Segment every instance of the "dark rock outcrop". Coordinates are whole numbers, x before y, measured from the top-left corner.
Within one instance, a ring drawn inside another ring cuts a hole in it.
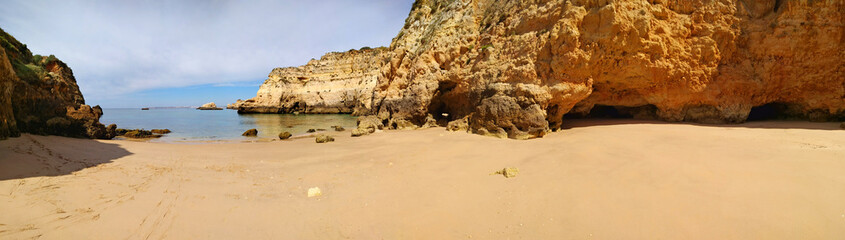
[[[12,108],[12,93],[14,89],[14,84],[18,81],[16,76],[8,59],[4,49],[0,47],[0,139],[5,139],[9,137],[14,137],[19,136],[20,133],[17,127]]]
[[[167,134],[172,132],[171,130],[167,129],[152,129],[151,131],[152,133],[161,134]]]
[[[279,139],[284,140],[288,139],[293,136],[292,135],[290,132],[283,132],[279,134]]]
[[[102,109],[98,106],[85,105],[85,101],[81,93],[71,70],[67,65],[53,56],[46,57],[32,54],[25,44],[21,43],[0,28],[0,43],[2,47],[0,51],[0,139],[18,136],[21,132],[45,135],[55,135],[72,137],[110,139],[115,135],[113,131],[109,131],[99,120],[103,113]]]
[[[251,137],[256,137],[258,133],[258,130],[256,129],[250,129],[246,131],[242,134],[242,136]]]
[[[118,129],[116,132],[120,134],[117,136],[122,136],[128,138],[144,139],[145,138],[159,138],[163,136],[162,134],[158,134],[151,131],[140,129]]]

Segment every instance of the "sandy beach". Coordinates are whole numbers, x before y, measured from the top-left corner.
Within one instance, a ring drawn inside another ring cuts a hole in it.
[[[204,144],[174,144],[25,135],[0,142],[0,239],[479,239],[845,239],[845,130],[837,130],[839,123],[783,122],[753,122],[736,125],[698,125],[629,120],[579,120],[565,122],[566,129],[539,139],[520,141],[433,129],[383,132],[359,138],[349,138],[349,131],[337,133],[334,143],[316,144],[313,139],[248,143]],[[515,179],[491,174],[508,166],[520,169]],[[319,186],[323,196],[307,197],[307,190]]]

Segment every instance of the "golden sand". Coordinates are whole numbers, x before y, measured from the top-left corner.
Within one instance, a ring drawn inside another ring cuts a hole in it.
[[[716,126],[618,120],[569,121],[567,129],[539,139],[523,141],[500,139],[436,129],[382,132],[359,138],[349,138],[349,132],[333,133],[337,141],[318,145],[311,139],[253,143],[179,144],[89,140],[27,135],[0,143],[0,239],[295,239],[845,239],[845,131],[838,129],[838,123],[764,122]],[[518,168],[519,176],[511,178],[489,174],[509,167]],[[320,188],[320,194],[307,195],[312,188]]]

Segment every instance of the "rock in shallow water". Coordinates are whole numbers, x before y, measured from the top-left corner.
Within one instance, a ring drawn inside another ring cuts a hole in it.
[[[159,138],[163,136],[162,134],[157,134],[151,131],[140,129],[116,129],[115,132],[116,135],[121,136],[128,138],[135,138],[139,139],[150,138]]]
[[[152,129],[151,131],[152,133],[161,134],[166,134],[171,133],[171,130],[167,129]]]
[[[222,108],[217,107],[215,103],[214,102],[210,102],[205,104],[200,107],[196,108],[199,110],[222,110]]]
[[[250,129],[246,131],[241,135],[243,136],[252,137],[256,137],[258,133],[257,129]]]
[[[288,139],[293,135],[289,132],[283,132],[279,134],[279,139],[283,140]]]

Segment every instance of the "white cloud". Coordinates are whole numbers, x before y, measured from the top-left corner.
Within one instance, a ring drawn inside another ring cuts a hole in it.
[[[14,0],[4,2],[0,8],[0,26],[27,45],[37,54],[54,54],[71,66],[87,99],[105,99],[142,90],[210,84],[222,86],[265,78],[273,67],[301,65],[329,51],[340,51],[367,46],[386,46],[402,26],[413,0],[344,1],[340,0],[314,1],[43,1]]]

